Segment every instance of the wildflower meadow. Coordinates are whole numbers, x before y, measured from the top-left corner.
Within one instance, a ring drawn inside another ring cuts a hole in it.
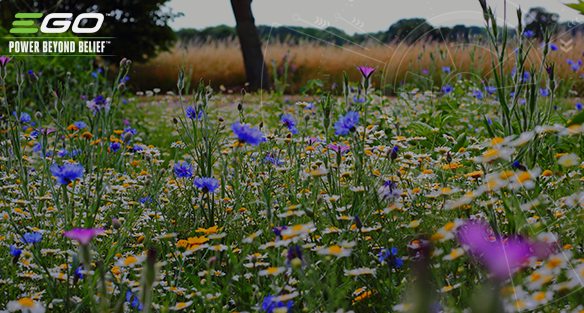
[[[388,97],[374,80],[386,74],[378,67],[348,63],[340,84],[329,89],[312,81],[300,95],[286,95],[286,77],[275,73],[276,88],[271,91],[228,93],[213,89],[207,81],[191,81],[187,67],[179,68],[175,92],[130,90],[126,84],[134,64],[124,57],[115,67],[96,61],[97,66],[64,66],[49,74],[41,62],[15,56],[0,56],[0,312],[338,312],[584,312],[584,110],[580,99],[568,89],[580,78],[564,73],[581,71],[582,58],[561,60],[550,31],[538,40],[519,23],[513,36],[495,17],[486,0],[479,0],[488,33],[487,75],[463,75],[445,61],[431,69],[410,65],[415,73],[443,76],[444,85],[435,86],[420,78],[395,87],[395,96]],[[538,63],[527,62],[536,51]]]

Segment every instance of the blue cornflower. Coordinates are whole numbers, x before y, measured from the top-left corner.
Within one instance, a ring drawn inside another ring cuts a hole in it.
[[[528,82],[530,77],[530,73],[526,71],[523,76],[523,81],[524,83]]]
[[[16,247],[12,245],[10,245],[10,253],[11,255],[16,257],[21,255],[22,251],[23,250],[19,249]]]
[[[514,98],[515,97],[515,93],[513,92],[511,92],[510,95],[511,98]]]
[[[37,143],[34,147],[33,145],[33,152],[40,152],[42,150],[42,146],[41,143]]]
[[[301,247],[297,245],[290,247],[287,253],[287,265],[289,265],[290,261],[291,261],[296,258],[300,259],[304,264],[304,262],[303,255]]]
[[[526,104],[526,100],[524,99],[520,99],[519,102],[520,104],[525,105]]]
[[[491,96],[495,91],[496,93],[496,87],[492,87],[488,86],[486,88],[485,86],[485,91],[487,91]]]
[[[82,177],[84,173],[84,167],[80,164],[75,164],[67,162],[64,165],[60,166],[54,163],[50,168],[52,175],[57,178],[57,183],[63,185],[67,185],[77,179]]]
[[[74,122],[73,125],[79,129],[83,129],[87,127],[87,124],[85,122],[81,121],[76,121],[78,122]]]
[[[80,265],[75,271],[75,275],[76,275],[80,278],[78,279],[83,279],[83,269]]]
[[[275,309],[285,307],[289,310],[292,308],[293,304],[293,300],[291,300],[287,302],[275,301],[275,296],[271,295],[267,295],[263,300],[260,308],[268,313],[272,313]]]
[[[91,75],[92,77],[97,78],[98,76],[98,74],[94,72],[92,72]]]
[[[550,93],[549,89],[540,89],[540,93],[542,97],[547,97]]]
[[[192,119],[197,119],[197,120],[202,118],[203,111],[201,110],[197,113],[196,109],[192,106],[190,106],[185,110],[186,112],[186,114],[187,118]]]
[[[578,102],[577,104],[576,102],[575,108],[578,110],[582,110],[583,108],[583,104]]]
[[[143,151],[144,149],[144,147],[143,146],[139,144],[135,144],[133,147],[134,152]]]
[[[473,94],[476,98],[480,100],[481,99],[483,99],[483,95],[482,91],[478,90],[475,90],[473,93]]]
[[[453,89],[448,83],[447,86],[443,86],[442,89],[446,95],[447,94],[448,94],[452,92],[453,90]]]
[[[60,157],[64,157],[68,155],[69,153],[70,152],[66,149],[62,149],[58,151],[57,155]]]
[[[442,71],[446,73],[450,73],[451,72],[451,68],[449,67],[444,67],[443,66]]]
[[[130,132],[133,135],[137,135],[137,130],[131,127],[132,126],[127,126],[123,129],[125,133],[126,132]]]
[[[255,146],[259,145],[263,141],[264,135],[260,130],[251,127],[247,125],[243,125],[238,121],[231,125],[232,132],[237,136],[240,143],[248,143]]]
[[[384,262],[388,263],[391,267],[395,268],[399,268],[403,265],[403,261],[401,258],[397,257],[398,249],[392,246],[391,250],[387,248],[381,250],[378,255],[379,259],[379,263]]]
[[[269,162],[274,165],[280,165],[284,163],[284,161],[280,159],[272,157],[269,155],[267,155],[264,159],[264,163]]]
[[[353,101],[355,103],[363,103],[365,102],[365,98],[363,98],[359,97],[359,98],[356,96],[354,96]]]
[[[341,116],[338,121],[334,123],[335,135],[339,136],[348,134],[348,133],[356,130],[357,125],[359,121],[360,116],[359,112],[349,111],[345,116]]]
[[[574,64],[571,66],[571,70],[573,71],[577,71],[580,70],[580,66],[578,64]]]
[[[566,62],[567,64],[572,65],[576,64],[574,61],[568,58],[567,57]]]
[[[115,153],[116,152],[123,146],[118,142],[116,140],[115,142],[111,142],[109,146],[110,150]]]
[[[40,133],[39,131],[34,131],[30,133],[30,135],[31,139],[37,139],[37,138]]]
[[[287,229],[287,227],[285,226],[281,226],[279,227],[275,227],[274,226],[273,231],[276,236],[276,237],[280,237],[282,232],[283,231]]]
[[[147,202],[152,202],[152,201],[151,197],[141,197],[139,201],[143,204],[145,204]]]
[[[203,190],[201,191],[205,193],[209,192],[214,193],[215,191],[219,186],[219,181],[216,179],[211,177],[207,177],[199,178],[197,177],[194,182],[195,187],[196,187]]]
[[[131,308],[136,308],[137,306],[137,310],[140,311],[143,309],[143,305],[144,304],[140,303],[140,299],[139,296],[133,293],[129,290],[126,293],[126,301],[131,303]]]
[[[32,119],[30,115],[29,114],[25,112],[21,112],[20,119],[18,120],[22,123],[29,123]],[[13,115],[18,119],[17,112],[15,111],[13,111]]]
[[[77,156],[82,152],[81,149],[75,149],[71,151],[70,154],[71,158],[73,158]]]
[[[21,241],[25,244],[32,244],[40,242],[42,240],[43,234],[38,232],[34,232],[32,233],[25,233],[23,237],[21,237]]]
[[[177,177],[182,178],[189,178],[193,176],[193,166],[186,162],[187,161],[182,161],[174,165],[174,172]]]
[[[523,35],[526,37],[530,37],[534,35],[534,32],[530,30],[525,30],[527,31],[524,31]]]
[[[297,134],[298,132],[296,125],[297,124],[295,120],[292,116],[288,114],[285,114],[281,116],[281,118],[280,122],[285,125],[292,134]]]

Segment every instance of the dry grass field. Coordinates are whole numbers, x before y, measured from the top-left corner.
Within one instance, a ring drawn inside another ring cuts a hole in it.
[[[289,53],[290,64],[288,82],[292,86],[285,90],[289,93],[297,92],[311,79],[321,79],[326,83],[330,76],[330,83],[340,83],[343,70],[348,70],[350,77],[358,77],[359,73],[354,65],[367,65],[377,67],[385,72],[385,84],[395,85],[405,80],[412,81],[417,75],[432,76],[435,86],[439,86],[443,77],[442,66],[452,67],[452,74],[462,73],[467,76],[473,74],[488,79],[491,66],[489,47],[479,42],[475,43],[454,43],[418,42],[412,45],[396,43],[384,44],[373,41],[360,45],[352,44],[341,46],[305,41],[298,44],[265,42],[264,47],[266,63],[269,68],[269,74],[273,75],[272,59],[280,72],[285,54]],[[203,78],[217,88],[221,84],[228,88],[241,88],[246,82],[243,60],[237,39],[230,40],[192,43],[179,43],[169,52],[163,53],[148,63],[136,65],[131,74],[132,84],[141,91],[160,87],[163,91],[176,90],[176,79],[178,72],[178,66],[186,66],[193,82]],[[549,60],[556,63],[560,73],[565,77],[578,77],[581,71],[571,71],[565,59],[580,60],[584,48],[581,42],[576,41],[575,45],[567,52],[560,50],[550,52]],[[534,64],[540,64],[542,50],[538,45],[533,47],[529,60]],[[513,69],[514,52],[510,49],[507,70]],[[376,77],[373,83],[380,84],[382,78]],[[559,39],[555,39],[556,44],[561,47]],[[430,71],[423,75],[422,70]]]

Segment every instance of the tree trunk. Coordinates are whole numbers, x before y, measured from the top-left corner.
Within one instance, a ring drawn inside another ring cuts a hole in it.
[[[250,90],[265,89],[269,89],[271,85],[270,79],[261,48],[261,43],[258,31],[255,25],[255,21],[251,9],[251,0],[231,0],[233,10],[236,21],[236,30],[239,39],[244,60],[246,74]]]

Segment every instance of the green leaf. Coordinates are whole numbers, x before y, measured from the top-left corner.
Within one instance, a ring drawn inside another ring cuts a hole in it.
[[[580,12],[580,14],[584,15],[584,2],[582,0],[578,0],[578,3],[574,4],[564,4],[567,6]]]
[[[584,112],[581,112],[575,116],[570,120],[568,121],[566,126],[568,127],[574,125],[580,125],[584,123]]]

